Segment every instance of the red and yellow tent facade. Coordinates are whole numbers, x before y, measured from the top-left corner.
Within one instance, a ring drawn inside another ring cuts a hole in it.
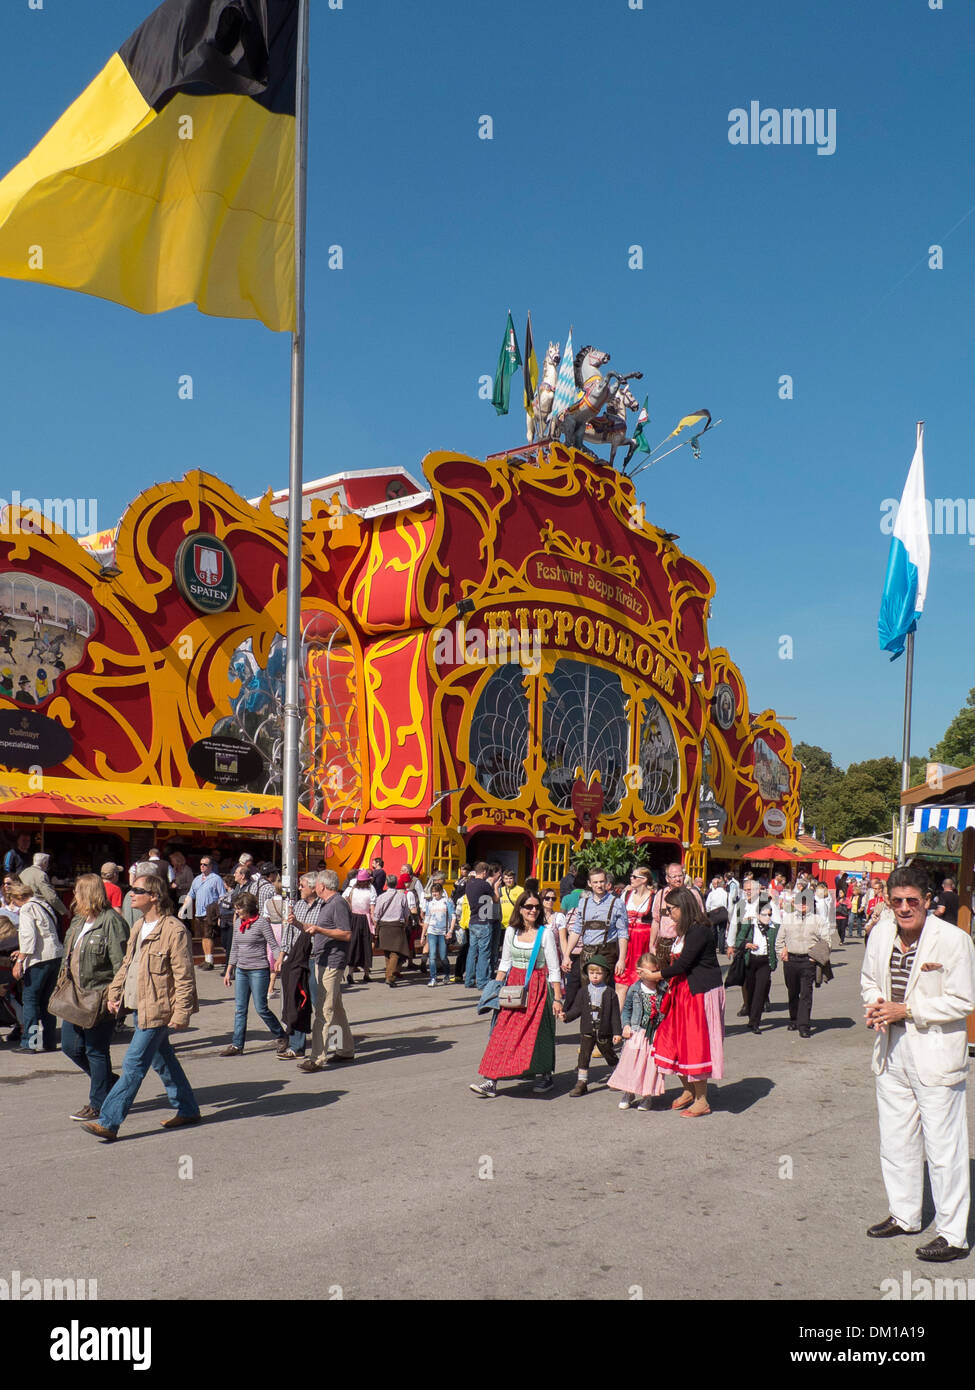
[[[725,649],[712,647],[707,631],[714,579],[647,518],[628,477],[582,454],[555,444],[482,460],[445,451],[426,456],[422,483],[399,467],[338,475],[306,488],[303,531],[303,804],[322,821],[326,858],[341,871],[382,852],[387,864],[454,870],[464,858],[499,856],[547,882],[556,881],[585,838],[633,834],[657,860],[678,856],[703,873],[707,847],[796,842],[800,774],[787,733],[770,709],[752,713],[743,677]],[[0,767],[0,802],[44,786],[108,814],[154,800],[218,827],[279,802],[287,523],[280,493],[250,503],[214,476],[195,471],[147,490],[131,503],[111,539],[87,546],[50,526],[10,525],[0,535],[0,737],[26,714],[49,761]],[[203,744],[218,761],[243,748],[240,784],[207,782],[194,751]]]

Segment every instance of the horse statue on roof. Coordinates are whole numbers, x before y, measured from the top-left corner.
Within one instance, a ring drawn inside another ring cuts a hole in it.
[[[610,465],[614,467],[617,449],[622,446],[630,446],[623,465],[624,470],[636,448],[636,442],[627,435],[626,411],[639,409],[639,404],[626,384],[631,380],[642,380],[643,374],[638,371],[621,376],[615,373],[608,373],[609,393],[609,400],[604,412],[589,421],[585,428],[585,439],[611,446]]]
[[[600,374],[599,368],[610,360],[610,354],[587,344],[578,351],[574,360],[574,374],[578,397],[553,421],[552,438],[561,433],[567,447],[582,448],[587,424],[599,414],[609,394],[609,381]]]
[[[541,376],[532,403],[531,410],[526,419],[527,438],[529,443],[545,438],[547,434],[561,358],[560,344],[550,342],[544,358]]]

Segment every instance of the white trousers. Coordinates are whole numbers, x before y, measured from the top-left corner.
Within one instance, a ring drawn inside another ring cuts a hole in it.
[[[896,1024],[892,1029],[885,1070],[876,1080],[882,1172],[891,1215],[906,1231],[919,1231],[921,1222],[924,1159],[926,1154],[936,1214],[936,1232],[955,1248],[967,1248],[967,1227],[970,1199],[969,1153],[965,1082],[950,1086],[926,1086],[918,1078],[906,1029]]]

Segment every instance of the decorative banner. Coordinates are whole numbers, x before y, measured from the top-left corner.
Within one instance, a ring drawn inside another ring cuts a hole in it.
[[[591,826],[602,811],[604,800],[603,788],[597,774],[594,774],[588,787],[581,776],[577,776],[571,791],[571,802],[572,808],[580,824]]]
[[[62,724],[37,712],[17,709],[0,711],[0,763],[6,767],[27,769],[35,767],[47,768],[59,765],[73,754],[73,739],[71,734]]]
[[[770,807],[764,813],[763,822],[765,829],[772,835],[781,835],[786,830],[787,818],[784,812],[777,807]]]
[[[222,612],[233,602],[237,587],[237,572],[231,553],[224,543],[212,535],[200,533],[186,538],[177,551],[174,569],[176,582],[183,596],[200,611],[209,614]]]
[[[239,739],[210,737],[198,741],[189,748],[187,757],[191,768],[201,780],[219,787],[234,788],[244,788],[261,776],[265,768],[264,760],[256,747]]]

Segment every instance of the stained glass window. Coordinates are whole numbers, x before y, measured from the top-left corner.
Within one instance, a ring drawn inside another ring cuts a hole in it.
[[[643,700],[643,718],[639,749],[639,764],[641,777],[640,794],[647,813],[655,816],[665,814],[674,803],[680,788],[680,761],[676,742],[670,722],[656,697],[648,696]]]
[[[477,702],[471,724],[470,753],[476,779],[490,796],[503,800],[516,800],[526,782],[525,763],[529,748],[529,703],[523,687],[524,672],[519,665],[505,665],[498,668],[487,681]]]
[[[541,780],[548,790],[553,804],[562,810],[571,806],[571,789],[579,768],[587,784],[593,772],[599,771],[604,797],[604,812],[611,813],[619,809],[624,795],[629,737],[625,695],[618,675],[579,661],[564,659],[557,662],[548,681],[548,691],[543,710],[542,757],[546,767]]]

